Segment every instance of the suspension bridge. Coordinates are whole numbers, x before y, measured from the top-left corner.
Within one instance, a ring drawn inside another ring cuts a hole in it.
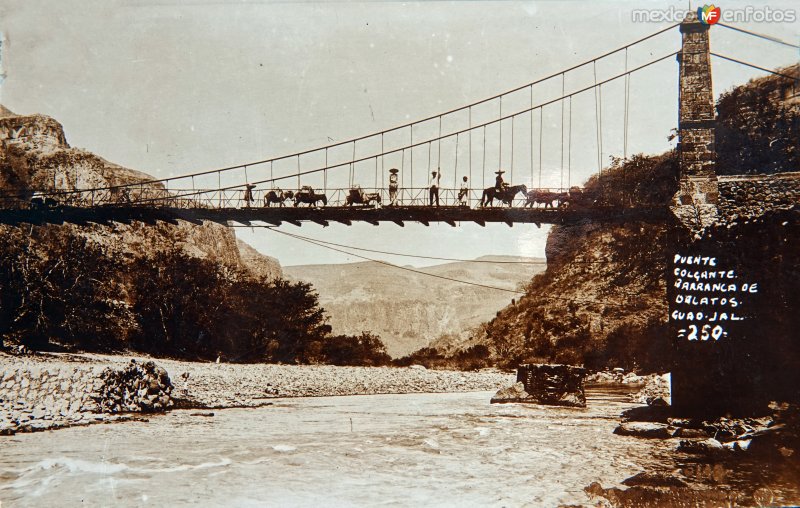
[[[609,200],[604,182],[604,157],[609,154],[609,130],[621,132],[621,140],[612,140],[623,162],[630,156],[629,132],[647,130],[648,124],[631,125],[631,89],[638,76],[660,66],[678,65],[679,141],[681,179],[707,177],[708,163],[714,163],[704,132],[713,128],[714,118],[710,63],[713,57],[768,72],[777,72],[739,59],[710,52],[707,26],[689,17],[685,20],[588,60],[491,97],[415,121],[370,134],[279,157],[172,177],[105,186],[90,186],[67,174],[53,175],[52,182],[22,193],[4,193],[0,198],[0,223],[171,221],[235,223],[301,224],[307,220],[323,225],[361,221],[376,225],[389,221],[401,226],[406,222],[442,222],[455,226],[460,222],[552,224],[576,221],[665,220],[670,212],[666,206],[646,207],[631,200]],[[636,51],[643,44],[665,48],[662,53]],[[714,194],[703,186],[683,194]],[[764,36],[719,23],[723,27],[759,37]],[[652,89],[652,100],[663,100],[659,90]],[[583,139],[593,138],[594,143],[576,142],[579,130]],[[693,38],[696,33],[705,33],[704,43]],[[585,160],[592,160],[593,170],[587,170]],[[590,185],[579,185],[589,175]]]

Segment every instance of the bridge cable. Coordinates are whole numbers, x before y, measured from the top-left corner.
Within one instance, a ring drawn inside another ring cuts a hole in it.
[[[595,85],[593,91],[595,106],[596,136],[597,161],[598,171],[598,182],[602,193],[602,158],[601,151],[600,130],[599,111],[598,107],[599,105],[597,83],[596,62],[593,62],[594,81]]]
[[[410,147],[410,179],[409,177],[410,182],[408,187],[411,189],[411,195],[413,200],[413,150],[414,146],[413,139],[413,124],[410,127],[410,142],[411,140]]]
[[[149,185],[167,180],[167,179],[149,180],[135,183],[109,187],[103,187],[92,189],[84,189],[72,191],[57,191],[46,193],[48,195],[75,194],[133,186],[141,187],[145,184]],[[201,190],[195,193],[173,194],[162,197],[140,200],[135,203],[171,200],[194,195],[207,193],[209,190]],[[344,163],[331,167],[318,168],[305,171],[300,175],[315,173],[371,159],[375,155],[371,155],[362,159]],[[627,72],[629,74],[679,54],[676,51],[641,65]],[[425,144],[429,144],[436,139],[430,139],[412,145],[391,150],[386,153],[394,153],[407,148],[412,150],[411,162],[413,165],[413,148]],[[542,123],[542,108],[562,99],[556,98],[538,105],[533,109],[540,109],[540,124]],[[594,84],[572,92],[566,97],[580,94],[595,88]],[[597,84],[603,84],[623,77],[626,73],[623,73],[609,78]],[[215,190],[224,190],[241,189],[244,185],[238,184]],[[498,123],[496,120],[474,126],[473,129],[481,127],[485,130],[486,126],[492,123]],[[274,179],[275,181],[290,178],[297,175],[285,175]],[[442,137],[450,137],[466,131],[466,130],[449,133]],[[514,116],[526,113],[530,110],[526,109],[508,116]],[[253,183],[267,183],[273,181],[264,179]],[[180,178],[196,177],[199,174],[185,176]],[[540,152],[540,178],[541,176],[541,150]],[[542,131],[540,126],[540,145]],[[787,74],[782,76],[789,77]]]
[[[561,108],[561,115],[560,119],[561,135],[560,162],[560,192],[563,192],[564,186],[563,187],[564,173],[564,110],[565,104],[563,98],[560,102]],[[565,75],[566,74],[562,73],[562,98],[565,94]]]
[[[431,157],[432,145],[432,141],[428,143],[428,173],[426,176],[427,179],[428,177],[427,175],[430,175],[431,171]],[[427,185],[427,180],[426,180],[423,185]],[[423,192],[423,196],[424,198],[424,194]]]
[[[499,117],[498,121],[499,127],[499,136],[498,171],[502,170],[502,129],[503,125],[502,118],[503,120],[502,111],[502,95],[499,98]]]
[[[626,74],[624,85],[624,100],[623,131],[623,165],[622,163],[623,181],[622,189],[623,207],[627,202],[627,187],[628,183],[627,179],[628,139],[629,117],[630,78],[630,74]],[[628,50],[626,47],[625,54],[625,70],[627,73],[628,67]]]
[[[572,104],[572,95],[569,98],[569,119],[568,142],[568,154],[567,175],[568,187],[571,187],[571,156],[572,134],[572,111],[573,113]]]
[[[396,265],[385,261],[371,258],[329,246],[319,242],[307,239],[303,237],[282,231],[273,227],[264,227],[268,230],[306,242],[324,248],[338,252],[346,255],[355,257],[383,265],[426,276],[458,283],[506,292],[518,294],[525,296],[535,296],[525,291],[513,290],[467,281],[430,273],[403,266]],[[622,305],[609,303],[608,301],[581,300],[555,296],[556,295],[535,295],[541,298],[558,300],[587,305],[602,305],[620,308],[626,308]],[[625,295],[629,297],[632,295]]]
[[[793,44],[782,40],[772,36],[761,34],[736,27],[722,23],[716,23],[717,26],[720,26],[725,28],[743,33],[759,38],[773,42],[797,49],[800,49],[800,45]]]
[[[386,133],[395,131],[431,120],[439,116],[445,116],[495,99],[504,95],[508,95],[528,87],[534,84],[538,84],[553,78],[564,72],[569,72],[604,58],[666,32],[680,25],[680,23],[676,23],[639,39],[613,50],[575,65],[562,71],[536,80],[479,101],[426,118],[392,128],[328,145],[268,159],[248,162],[247,165],[253,166],[270,162],[291,158],[297,155],[318,152],[325,148],[331,148],[374,137],[382,133]],[[191,176],[204,176],[220,171],[228,171],[242,168],[244,164],[211,169],[177,177],[156,179],[139,182],[122,184],[78,191],[69,191],[69,193],[76,193],[125,187],[135,187],[142,183],[152,184],[164,182],[171,179],[185,179]]]
[[[795,81],[800,79],[798,76],[794,76],[752,64],[739,60],[716,53],[710,51],[710,55],[717,57],[736,63],[753,68],[775,75],[790,79]]]
[[[437,157],[437,171],[441,171],[441,150],[442,128],[442,116],[439,116],[439,127],[438,134]]]
[[[468,113],[469,138],[469,186],[473,185],[472,164],[472,109],[470,106]]]
[[[534,140],[534,121],[533,116],[534,112],[533,107],[533,85],[530,88],[530,108],[531,108],[529,113],[530,117],[530,163],[530,187],[533,188],[534,174],[534,158],[533,154]]]
[[[381,260],[375,259],[345,251],[325,244],[276,229],[270,227],[266,227],[267,230],[272,231],[287,236],[321,247],[335,251],[346,255],[355,257],[387,266],[415,273],[449,281],[490,289],[518,294],[527,294],[523,291],[513,290],[467,281],[457,279],[439,275],[427,273],[423,271],[397,265]]]
[[[457,188],[458,182],[458,176],[457,178],[458,170],[458,158],[459,140],[459,136],[457,133],[456,139],[455,152],[454,175],[454,189]]]
[[[539,161],[539,177],[538,188],[542,189],[542,147],[543,125],[543,107],[540,107],[539,110],[540,115],[539,122],[539,144],[538,149]]]
[[[485,178],[486,178],[485,166],[486,164],[486,125],[484,125],[483,128],[483,163],[482,167],[483,181],[483,188],[486,188]]]
[[[511,136],[511,155],[510,170],[510,174],[509,183],[513,183],[514,179],[513,177],[514,169],[514,138],[515,120],[516,116],[512,116],[511,121],[512,119]]]
[[[348,249],[394,256],[435,260],[470,263],[495,264],[513,264],[536,265],[546,265],[547,261],[522,261],[500,260],[489,260],[453,258],[421,255],[395,252],[352,246],[305,236],[294,233],[285,233],[295,237]],[[593,265],[611,264],[611,261],[582,261],[574,260],[566,264]],[[252,225],[235,225],[227,227],[253,229],[251,228],[274,229],[277,226],[267,225]]]

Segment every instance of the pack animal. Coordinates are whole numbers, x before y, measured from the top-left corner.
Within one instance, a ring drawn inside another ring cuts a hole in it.
[[[494,187],[486,188],[483,192],[480,205],[481,207],[485,207],[486,205],[493,206],[494,199],[496,199],[509,206],[512,206],[513,201],[518,193],[527,194],[527,189],[526,185],[522,184],[521,185],[517,185],[505,187],[499,190]]]
[[[316,207],[317,203],[321,201],[326,206],[328,201],[325,194],[318,194],[308,187],[305,187],[293,195],[295,201],[294,206],[296,207],[303,203]]]
[[[279,189],[277,190],[271,190],[266,193],[264,200],[264,206],[269,207],[273,204],[277,204],[282,207],[285,206],[285,200],[294,198],[294,194],[291,190],[284,191]]]
[[[525,207],[533,208],[534,205],[545,204],[544,209],[551,208],[560,208],[564,202],[568,201],[569,195],[567,192],[554,192],[543,189],[533,189],[528,192],[527,191]],[[558,204],[554,206],[554,202]]]

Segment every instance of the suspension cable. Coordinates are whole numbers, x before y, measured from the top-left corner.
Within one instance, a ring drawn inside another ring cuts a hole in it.
[[[245,164],[253,166],[320,151],[327,148],[332,148],[374,137],[378,135],[399,130],[429,121],[441,116],[445,116],[488,102],[524,89],[535,84],[541,83],[554,78],[563,73],[569,72],[600,60],[650,39],[677,27],[681,23],[676,23],[622,46],[558,72],[484,99],[474,102],[470,104],[388,129],[315,148],[267,159],[196,172],[192,174],[169,178],[154,179],[141,182],[130,183],[86,189],[79,191],[69,191],[69,193],[97,191],[136,186],[142,183],[150,185],[158,183],[163,183],[169,180],[184,179],[193,176],[204,176],[220,171],[228,171],[242,168]],[[413,153],[412,155],[412,172],[413,170]]]
[[[499,101],[499,121],[498,119],[499,127],[499,146],[498,155],[499,159],[498,160],[498,171],[502,170],[502,131],[503,125],[502,118],[503,120],[502,109],[502,96],[500,96]]]
[[[266,227],[267,230],[287,236],[324,248],[338,252],[346,255],[355,257],[383,265],[443,280],[495,290],[520,294],[527,296],[529,294],[525,291],[513,290],[467,281],[430,273],[403,266],[396,265],[382,260],[371,258],[336,248],[317,241],[282,231],[273,227]],[[620,308],[624,308],[624,306],[619,304],[614,304],[607,301],[583,300],[574,299],[550,295],[536,295],[541,298],[558,300],[576,303],[592,305],[601,305]]]
[[[564,168],[564,110],[565,104],[563,98],[560,102],[561,106],[561,116],[560,120],[561,132],[561,139],[560,162],[560,191],[563,192]],[[562,72],[562,98],[565,93],[565,76]]]
[[[542,148],[543,126],[543,107],[539,109],[540,116],[539,127],[539,143],[538,147],[539,161],[539,173],[538,188],[541,189],[542,187]]]
[[[534,175],[534,157],[533,153],[534,141],[534,131],[533,106],[533,88],[531,85],[530,90],[530,105],[531,109],[530,114],[530,175],[530,186],[533,187]]]
[[[800,76],[794,76],[782,73],[777,71],[762,67],[739,60],[716,53],[710,51],[710,55],[717,57],[736,63],[769,73],[775,75],[794,80],[800,79]]]
[[[717,26],[720,26],[725,28],[743,33],[759,38],[773,42],[797,49],[800,49],[800,45],[793,44],[782,40],[772,36],[761,34],[736,27],[722,23],[716,23]]]
[[[568,152],[567,175],[567,183],[569,189],[571,186],[571,156],[572,134],[572,98],[570,95],[569,100],[569,119],[568,142]]]
[[[597,85],[590,85],[581,89],[571,92],[565,97],[556,98],[536,105],[533,109],[540,109],[540,123],[542,118],[542,108],[566,98],[584,93],[590,90],[595,89]],[[306,175],[364,161],[373,158],[374,154],[363,158],[332,166],[304,171],[301,175]],[[639,66],[628,71],[628,74],[635,72],[677,55],[678,51],[675,51]],[[177,194],[163,197],[137,201],[137,203],[156,201],[161,201],[190,196],[207,192],[207,190],[191,193]],[[386,154],[395,153],[404,149],[412,149],[411,161],[413,165],[413,148],[436,141],[433,139],[429,139],[386,152]],[[50,193],[46,195],[64,194],[80,192],[87,192],[93,190],[106,190],[111,187],[105,187],[94,189],[83,189],[79,191],[62,191]],[[625,76],[626,73],[621,73],[598,83],[598,85],[608,83]],[[497,123],[499,120],[493,120],[480,124],[476,124],[472,129],[481,128],[485,129],[487,125]],[[507,115],[503,120],[529,112],[529,107],[511,114]],[[463,129],[443,135],[443,138],[448,138],[465,132],[471,129]],[[215,190],[229,190],[242,188],[244,184],[238,184]],[[274,178],[275,181],[291,178],[298,175],[285,175]],[[156,179],[137,183],[137,185],[157,183]],[[259,184],[274,181],[265,179],[253,183]],[[540,149],[540,179],[541,177],[541,153]],[[540,144],[543,129],[540,128]],[[484,134],[484,148],[486,142]],[[485,160],[484,162],[484,173],[485,171]]]

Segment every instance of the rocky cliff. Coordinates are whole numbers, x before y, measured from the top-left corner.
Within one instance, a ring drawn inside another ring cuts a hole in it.
[[[5,198],[4,204],[9,205],[13,199],[22,202],[30,198],[34,190],[48,190],[71,191],[139,182],[148,187],[161,188],[149,175],[111,163],[89,152],[68,146],[62,126],[55,119],[42,115],[16,115],[4,107],[0,113],[0,191]],[[126,224],[76,226],[66,224],[58,228],[63,234],[83,236],[104,249],[111,256],[120,256],[124,258],[151,257],[167,250],[177,249],[190,256],[248,270],[256,276],[280,277],[281,269],[277,260],[264,256],[237,239],[231,230],[215,223],[206,223],[202,225],[161,223],[150,225],[134,222]]]
[[[616,224],[580,224],[553,227],[547,242],[547,271],[532,280],[523,299],[505,308],[486,325],[483,341],[491,346],[497,358],[509,364],[538,361],[662,370],[668,369],[673,351],[667,330],[667,260],[674,238],[686,235],[677,224],[628,222]],[[717,105],[717,171],[720,176],[720,215],[713,233],[731,239],[729,248],[741,250],[761,263],[750,270],[763,276],[762,283],[770,287],[768,299],[772,308],[763,312],[771,324],[760,333],[786,335],[796,321],[792,307],[800,282],[797,268],[786,261],[796,259],[797,215],[800,198],[797,169],[800,165],[797,140],[800,127],[800,104],[789,79],[773,76],[752,81],[723,94]],[[677,188],[677,159],[674,152],[655,157],[635,156],[627,161],[616,161],[604,174],[603,180],[590,179],[586,187],[616,204],[633,203],[649,206],[667,206]],[[782,69],[782,73],[797,76],[799,67]],[[778,340],[783,351],[795,351],[786,347],[786,340]],[[787,362],[773,357],[773,366]],[[774,266],[796,268],[775,271]],[[735,175],[759,172],[760,176]]]

